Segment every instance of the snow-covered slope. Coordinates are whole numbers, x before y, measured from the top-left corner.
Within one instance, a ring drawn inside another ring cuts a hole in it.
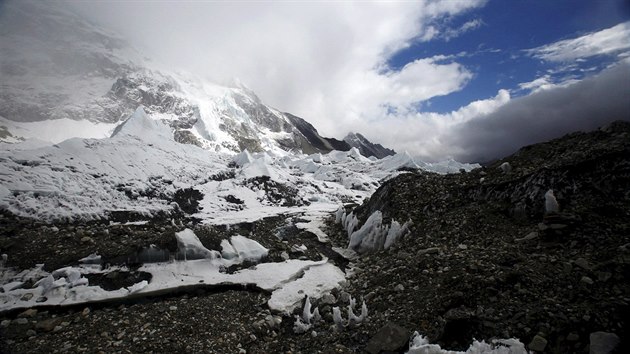
[[[334,211],[343,202],[359,202],[376,190],[381,180],[396,174],[401,167],[421,168],[441,172],[455,172],[462,168],[470,169],[474,166],[451,163],[447,165],[420,165],[407,155],[398,155],[375,161],[365,158],[355,149],[346,152],[336,151],[323,155],[319,153],[310,155],[243,152],[239,155],[212,153],[193,145],[179,143],[172,139],[168,126],[150,117],[139,107],[134,114],[118,127],[110,138],[98,139],[71,139],[55,145],[3,150],[0,154],[0,187],[0,206],[18,215],[38,218],[46,220],[107,218],[111,213],[122,210],[150,216],[160,212],[168,213],[177,212],[184,206],[173,203],[178,193],[191,188],[200,192],[199,209],[193,213],[205,222],[222,224],[256,220],[262,217],[290,212],[320,211]]]

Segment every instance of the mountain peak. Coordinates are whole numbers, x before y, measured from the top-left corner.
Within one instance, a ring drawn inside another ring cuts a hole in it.
[[[350,132],[346,136],[343,140],[349,145],[358,149],[362,155],[368,157],[373,156],[380,159],[389,156],[395,155],[396,153],[394,150],[383,147],[381,144],[375,144],[371,142],[366,138],[362,135],[358,133]]]

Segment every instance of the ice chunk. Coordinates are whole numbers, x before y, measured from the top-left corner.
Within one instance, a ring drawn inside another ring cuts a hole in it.
[[[311,312],[311,304],[310,299],[307,295],[304,306],[302,317],[295,315],[296,320],[294,324],[294,333],[304,333],[312,327],[313,323],[320,320],[321,318],[318,308]]]
[[[390,171],[394,171],[403,168],[411,168],[416,169],[422,167],[414,160],[415,159],[406,152],[402,153],[399,153],[395,155],[386,157],[380,161],[380,165],[383,170]]]
[[[237,166],[242,167],[254,161],[254,159],[250,153],[247,149],[244,149],[244,150],[235,156],[232,160]]]
[[[324,264],[312,266],[305,271],[302,277],[292,282],[288,283],[281,288],[273,292],[268,303],[270,310],[286,313],[289,313],[299,306],[305,294],[311,297],[317,298],[337,287],[345,280],[345,274],[337,267],[330,263],[322,263]]]
[[[11,195],[11,191],[2,185],[0,185],[0,209],[2,209],[7,208],[9,204],[8,203],[5,199],[6,199]]]
[[[387,249],[401,236],[408,231],[411,221],[409,221],[402,226],[396,221],[392,220],[391,226],[383,224],[383,219],[381,211],[375,211],[366,221],[360,229],[351,233],[348,248],[360,253],[372,252]]]
[[[552,191],[551,189],[546,192],[545,197],[545,210],[547,214],[552,213],[557,213],[559,210],[559,205],[554,195],[553,190]]]
[[[355,216],[352,211],[350,214],[345,214],[341,217],[341,221],[344,228],[347,232],[349,238],[350,237],[358,224],[358,220],[356,216]]]
[[[339,224],[340,222],[341,224],[342,219],[345,215],[345,209],[343,205],[340,205],[335,214],[335,223]]]
[[[178,246],[178,253],[186,259],[203,259],[201,258],[215,259],[220,257],[220,254],[216,251],[212,251],[205,248],[199,239],[191,229],[186,229],[182,231],[175,234],[177,240]]]
[[[480,342],[475,340],[466,351],[452,351],[443,349],[438,345],[429,343],[428,338],[421,335],[417,332],[415,332],[410,342],[409,350],[405,354],[528,354],[523,343],[516,339],[498,339],[492,340],[492,345],[483,341]]]
[[[244,260],[253,261],[258,261],[264,257],[268,256],[268,250],[256,241],[240,235],[235,235],[230,238],[230,240],[234,250],[238,255],[238,256]]]
[[[133,114],[125,121],[115,128],[111,136],[112,137],[124,135],[130,135],[141,139],[162,138],[172,140],[170,129],[159,121],[150,118],[144,111],[143,106],[139,106]]]
[[[241,171],[241,175],[246,178],[252,178],[262,176],[266,176],[272,179],[277,179],[277,175],[275,171],[269,166],[265,158],[259,158],[244,166]]]
[[[220,245],[222,249],[221,254],[224,259],[229,260],[230,260],[238,258],[238,253],[230,243],[229,241],[224,239],[225,240],[222,240]]]
[[[53,288],[55,280],[52,274],[49,275],[41,279],[35,283],[35,287],[41,287],[42,291],[42,294],[45,294]]]
[[[344,322],[342,317],[340,308],[338,307],[333,307],[333,320],[336,325],[337,329],[339,330],[343,329],[344,326]]]
[[[93,264],[97,264],[101,262],[101,256],[96,253],[93,253],[79,260],[80,263]]]
[[[348,307],[348,321],[349,325],[354,325],[358,324],[362,322],[367,318],[368,314],[367,306],[365,302],[362,303],[361,312],[359,316],[354,315],[354,309],[355,301],[351,301]]]
[[[307,332],[312,326],[313,325],[309,323],[305,323],[300,317],[296,315],[295,317],[296,319],[294,323],[293,331],[297,334],[301,334]]]
[[[384,243],[384,249],[389,249],[390,246],[396,242],[398,238],[406,233],[412,224],[411,219],[401,226],[400,223],[393,219],[391,224]]]
[[[388,228],[382,224],[382,213],[379,211],[375,211],[366,221],[360,229],[352,233],[349,244],[349,248],[361,253],[368,251],[375,251],[383,248],[384,242],[385,241],[383,235],[386,235]]]
[[[133,294],[138,292],[142,290],[148,286],[148,282],[146,280],[142,280],[141,282],[136,283],[131,286],[126,288],[128,290],[129,294]]]

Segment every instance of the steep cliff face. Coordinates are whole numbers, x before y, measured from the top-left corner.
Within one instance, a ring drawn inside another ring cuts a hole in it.
[[[300,148],[306,153],[326,152],[331,150],[348,151],[352,148],[346,143],[333,138],[325,138],[320,136],[315,128],[309,123],[303,119],[293,115],[286,113],[285,114],[296,130],[300,144]]]

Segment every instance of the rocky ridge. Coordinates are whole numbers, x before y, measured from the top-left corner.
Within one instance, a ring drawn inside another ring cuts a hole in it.
[[[368,157],[373,156],[377,158],[383,158],[387,156],[392,156],[396,154],[394,150],[383,147],[381,144],[375,144],[371,142],[361,134],[352,132],[345,136],[343,140],[352,147],[358,148],[362,155]]]

